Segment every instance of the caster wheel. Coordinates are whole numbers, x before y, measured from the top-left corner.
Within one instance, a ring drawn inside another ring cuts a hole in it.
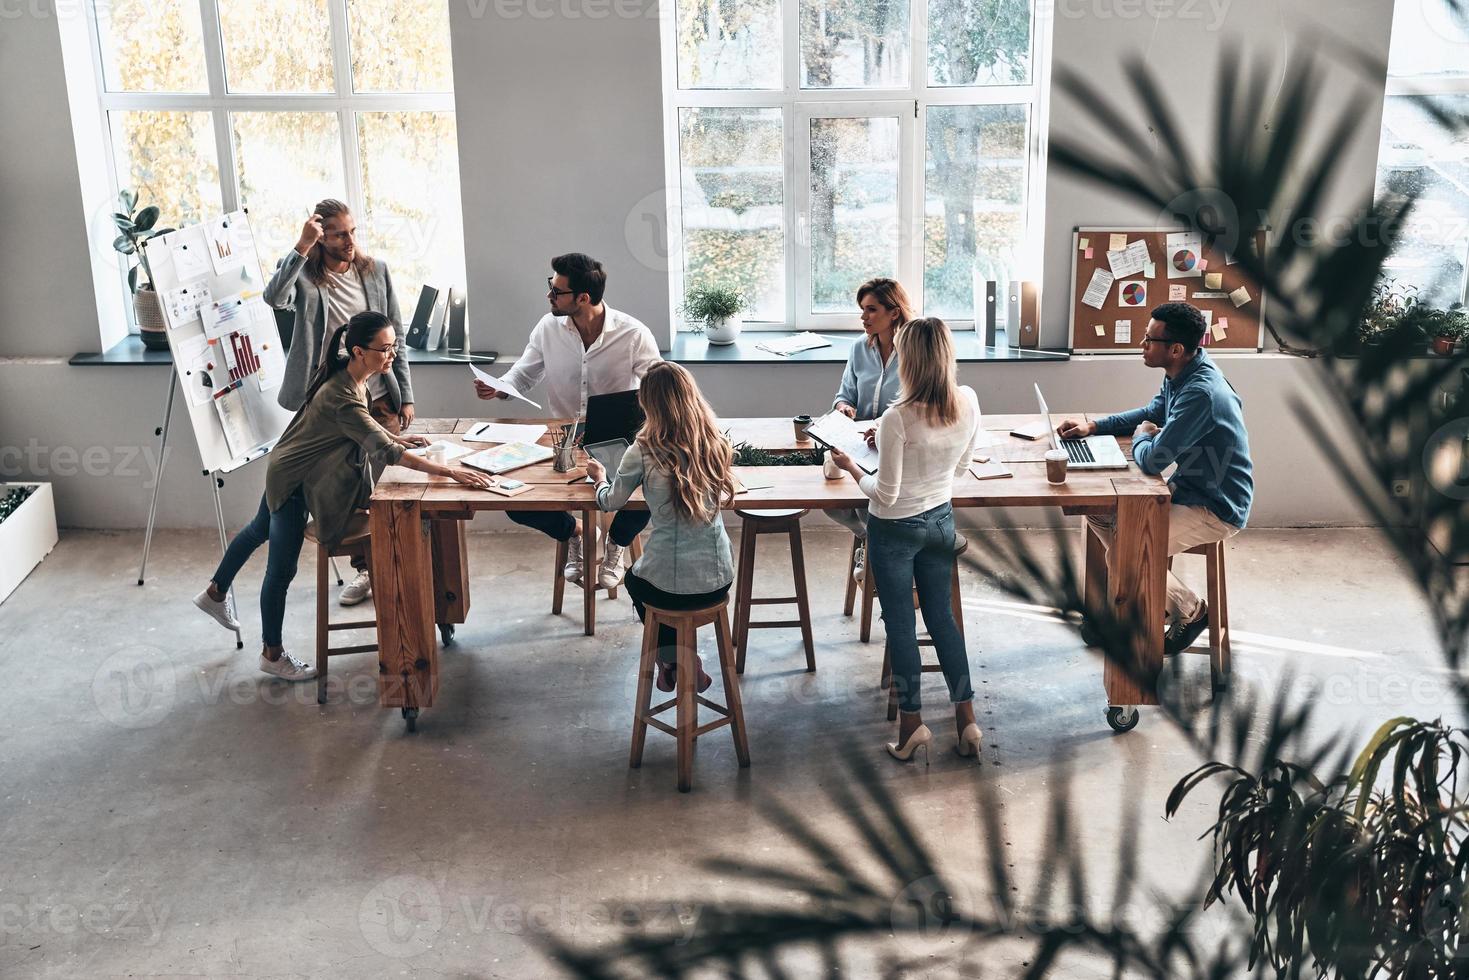
[[[444,623],[438,626],[441,638],[441,645],[448,646],[453,644],[455,635],[455,625]]]
[[[1115,732],[1122,733],[1130,731],[1137,726],[1140,719],[1140,712],[1134,706],[1112,706],[1107,709],[1106,714],[1107,723]]]
[[[1079,627],[1079,632],[1080,636],[1088,647],[1100,647],[1102,643],[1102,639],[1101,635],[1093,623],[1088,619],[1083,619]]]
[[[401,708],[402,716],[405,720],[407,731],[412,734],[417,732],[417,721],[419,714],[419,708],[406,708]]]

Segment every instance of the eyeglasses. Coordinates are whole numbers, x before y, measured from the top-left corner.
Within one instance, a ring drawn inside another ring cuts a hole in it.
[[[1141,343],[1145,344],[1152,343],[1161,343],[1170,345],[1177,342],[1168,338],[1158,338],[1143,336],[1141,339]]]
[[[395,346],[391,346],[384,348],[379,348],[368,346],[364,346],[362,349],[376,352],[384,355],[395,354],[396,350]]]
[[[564,290],[555,288],[554,283],[554,277],[547,277],[546,281],[548,289],[548,294],[552,296],[565,295],[576,295],[576,290]]]

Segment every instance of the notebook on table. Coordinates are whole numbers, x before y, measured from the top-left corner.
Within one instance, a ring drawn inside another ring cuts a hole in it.
[[[509,443],[478,451],[462,458],[462,464],[493,474],[499,474],[546,460],[553,456],[553,450],[548,447],[536,444],[517,442]]]

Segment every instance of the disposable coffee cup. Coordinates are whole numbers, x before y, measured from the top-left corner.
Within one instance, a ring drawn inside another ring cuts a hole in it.
[[[793,417],[793,425],[795,437],[795,441],[800,442],[808,441],[807,428],[812,424],[812,418],[808,415],[803,414]]]
[[[1064,450],[1054,449],[1047,451],[1044,455],[1047,479],[1050,484],[1064,484],[1067,478],[1068,460],[1068,455]]]
[[[843,472],[833,459],[829,450],[823,454],[823,473],[826,479],[831,480],[836,480],[842,478]]]

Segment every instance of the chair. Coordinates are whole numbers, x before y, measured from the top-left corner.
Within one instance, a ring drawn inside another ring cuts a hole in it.
[[[725,725],[730,726],[740,768],[748,768],[750,761],[738,678],[733,659],[726,600],[702,609],[675,611],[645,605],[645,620],[629,767],[640,769],[648,725],[677,739],[677,784],[680,792],[688,792],[692,787],[694,739]],[[698,675],[696,649],[698,627],[714,624],[719,664],[727,704],[720,705],[699,694],[696,689]],[[656,706],[651,703],[659,627],[665,625],[675,629],[677,666],[674,697]],[[702,726],[698,725],[698,708],[701,704],[723,716]],[[676,726],[670,726],[654,716],[675,707]]]
[[[737,673],[743,674],[745,668],[748,634],[750,629],[799,627],[802,632],[807,672],[815,671],[814,646],[808,600],[800,526],[800,519],[810,511],[803,509],[786,510],[736,510],[736,514],[743,520],[738,563],[734,634]],[[784,532],[788,535],[796,595],[787,597],[753,597],[753,581],[758,535]],[[755,605],[778,605],[796,604],[799,618],[793,620],[765,621],[751,621],[751,608]]]
[[[951,580],[951,606],[961,639],[965,637],[964,619],[959,574],[959,557],[967,551],[968,541],[963,535],[956,533]],[[880,681],[880,688],[889,691],[887,714],[888,721],[896,720],[898,712],[898,692],[892,681],[890,649],[885,639]],[[941,666],[936,663],[922,665],[922,673],[942,672]],[[920,649],[936,645],[932,638],[921,636],[917,644]],[[870,574],[864,578],[870,581]]]
[[[1204,556],[1206,561],[1207,601],[1209,613],[1208,631],[1212,689],[1216,692],[1225,691],[1231,669],[1231,655],[1224,542],[1212,542],[1186,550],[1184,554]]]
[[[316,638],[317,700],[319,704],[325,704],[329,657],[378,651],[377,642],[335,648],[329,645],[330,632],[359,629],[376,629],[377,623],[375,613],[373,619],[333,623],[330,619],[330,564],[333,557],[353,556],[370,548],[370,537],[365,513],[355,517],[341,541],[333,548],[326,547],[319,539],[314,521],[305,526],[305,539],[316,545],[317,556],[316,593]]]
[[[875,596],[875,583],[871,574],[865,574],[861,584],[862,600],[860,626],[860,640],[865,643],[870,642],[873,604]],[[859,585],[854,577],[856,566],[856,557],[858,549],[864,545],[854,534],[847,572],[847,580],[845,601],[843,615],[849,617],[853,614],[856,595]]]
[[[555,551],[555,565],[553,571],[553,593],[552,614],[561,615],[566,584],[563,572],[569,553],[569,541],[558,541]],[[599,554],[592,556],[584,556],[583,575],[581,587],[585,588],[587,583],[594,580],[600,569],[601,558]],[[602,536],[599,543],[605,540],[615,514],[595,511],[584,513],[584,519],[589,515],[596,515]],[[641,534],[628,547],[629,565],[642,556]],[[618,590],[616,586],[607,590],[609,599],[617,599]]]

